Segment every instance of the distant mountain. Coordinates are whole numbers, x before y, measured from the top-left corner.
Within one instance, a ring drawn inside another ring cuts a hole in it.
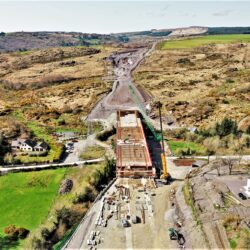
[[[0,32],[0,52],[18,51],[24,51],[37,48],[42,48],[74,46],[87,46],[105,44],[109,44],[126,43],[130,41],[138,40],[143,39],[143,40],[150,39],[163,38],[168,36],[173,37],[179,37],[196,35],[207,34],[250,34],[250,27],[205,27],[193,26],[193,27],[170,29],[155,29],[147,31],[129,32],[119,33],[106,35],[104,34],[94,34],[75,32],[48,32],[44,31],[38,32],[18,32],[8,33]]]

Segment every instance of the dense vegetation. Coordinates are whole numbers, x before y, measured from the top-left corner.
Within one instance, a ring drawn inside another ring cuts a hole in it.
[[[166,139],[169,139],[168,144],[172,152],[176,155],[182,156],[189,155],[197,155],[226,154],[248,154],[250,151],[250,137],[247,133],[242,131],[238,128],[238,124],[234,121],[228,118],[224,118],[221,122],[217,122],[214,126],[208,129],[200,129],[193,133],[186,129],[169,130],[165,132]]]

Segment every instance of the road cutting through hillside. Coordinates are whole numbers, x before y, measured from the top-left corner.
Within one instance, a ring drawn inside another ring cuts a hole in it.
[[[114,71],[115,79],[113,86],[112,91],[98,103],[88,116],[88,121],[103,119],[107,119],[110,115],[120,109],[137,109],[137,106],[134,101],[131,95],[129,88],[129,83],[133,85],[137,95],[140,101],[145,105],[150,101],[150,96],[148,95],[141,89],[136,88],[133,83],[131,73],[139,64],[151,51],[154,47],[154,44],[151,48],[140,48],[131,50],[127,50],[122,52],[117,52],[111,55],[109,59],[112,63],[114,67]]]

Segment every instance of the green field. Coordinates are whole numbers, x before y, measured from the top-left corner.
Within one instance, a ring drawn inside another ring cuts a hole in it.
[[[22,173],[12,173],[0,177],[0,213],[1,217],[0,222],[0,236],[3,235],[3,229],[10,224],[13,224],[19,227],[24,227],[30,230],[33,230],[39,226],[46,217],[55,198],[61,181],[65,174],[66,169],[57,169],[55,170],[50,170]]]
[[[250,42],[250,34],[237,34],[233,35],[212,35],[194,38],[190,38],[179,40],[172,40],[166,41],[160,44],[159,48],[164,50],[165,49],[184,49],[193,48],[208,44],[225,44],[237,42]]]
[[[169,145],[171,152],[172,152],[176,155],[178,155],[179,152],[177,151],[181,150],[185,150],[189,148],[191,149],[189,150],[193,150],[197,153],[194,154],[201,154],[199,155],[205,154],[206,150],[206,148],[198,144],[193,142],[181,141],[168,141],[167,144]]]

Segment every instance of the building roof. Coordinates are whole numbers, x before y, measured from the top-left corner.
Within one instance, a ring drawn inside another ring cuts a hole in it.
[[[48,144],[45,142],[38,142],[34,148],[36,148],[40,147],[44,149],[48,149]]]
[[[11,144],[12,147],[18,147],[26,140],[24,139],[15,139],[17,140],[13,140]]]
[[[33,148],[34,147],[35,147],[37,143],[36,142],[31,140],[32,139],[28,139],[23,142],[24,143]]]
[[[30,139],[22,139],[18,138],[18,139],[12,141],[11,144],[12,147],[19,147],[24,143],[33,148],[37,148],[40,147],[46,149],[48,149],[48,145],[47,143],[42,141],[43,142],[37,142]]]

